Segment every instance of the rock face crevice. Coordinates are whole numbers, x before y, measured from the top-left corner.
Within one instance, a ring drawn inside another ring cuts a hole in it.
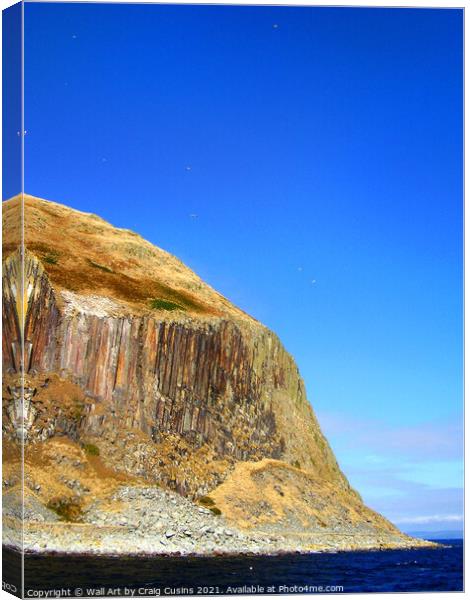
[[[20,251],[17,251],[4,261],[2,267],[2,346],[3,374],[5,375],[20,372],[22,368],[21,326],[23,313],[21,300],[22,292],[22,263]]]
[[[55,295],[47,275],[40,261],[27,251],[25,251],[24,262],[25,323],[24,331],[25,361],[26,372],[47,372],[54,371],[56,358],[57,346],[59,339],[56,334],[60,316]]]

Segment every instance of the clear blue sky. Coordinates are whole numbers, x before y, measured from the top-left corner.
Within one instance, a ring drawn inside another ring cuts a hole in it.
[[[462,328],[462,12],[458,10],[196,6],[53,4],[26,4],[25,89],[25,192],[98,214],[118,226],[130,228],[179,257],[226,296],[277,332],[300,366],[311,401],[347,475],[369,503],[406,528],[457,526],[461,512]]]

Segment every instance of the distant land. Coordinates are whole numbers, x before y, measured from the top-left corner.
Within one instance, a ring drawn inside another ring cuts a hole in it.
[[[464,535],[463,530],[441,530],[435,531],[413,530],[407,530],[404,532],[413,537],[430,540],[449,539],[463,539]]]

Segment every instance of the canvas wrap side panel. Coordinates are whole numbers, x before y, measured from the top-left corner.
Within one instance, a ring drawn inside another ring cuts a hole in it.
[[[22,54],[23,50],[22,3],[18,3],[2,11],[3,36],[2,43],[2,57],[3,79],[2,89],[3,107],[2,123],[3,127],[2,146],[3,151],[2,222],[2,276],[3,282],[2,305],[2,406],[3,492],[3,551],[2,555],[3,569],[2,588],[17,597],[23,597],[22,557],[23,543],[23,495],[22,440],[23,402],[22,367],[23,363],[22,324],[23,303],[22,250],[22,195],[23,178],[22,147],[24,143],[22,93]]]

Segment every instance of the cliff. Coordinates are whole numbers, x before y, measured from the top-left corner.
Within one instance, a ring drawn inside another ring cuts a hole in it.
[[[85,473],[92,469],[90,453],[117,488],[124,481],[157,485],[201,504],[236,527],[282,535],[287,529],[325,536],[326,532],[342,530],[377,539],[392,535],[396,543],[411,543],[383,518],[366,508],[339,468],[306,397],[304,385],[294,361],[271,331],[230,303],[174,257],[130,231],[116,228],[95,215],[78,212],[62,205],[26,196],[24,228],[25,249],[23,260],[8,226],[12,211],[18,212],[18,198],[4,204],[3,323],[4,427],[11,487],[16,485],[13,466],[17,441],[25,440],[25,470],[36,500],[49,508],[76,505],[75,520],[83,522],[87,509],[103,492],[83,483]],[[60,438],[75,446],[86,466],[77,475],[75,487],[63,485],[64,469],[46,450]],[[24,420],[20,418],[18,382],[24,360]],[[48,483],[36,490],[40,467],[47,472]],[[22,260],[25,275],[23,291],[20,284]],[[23,357],[20,340],[24,330]]]

